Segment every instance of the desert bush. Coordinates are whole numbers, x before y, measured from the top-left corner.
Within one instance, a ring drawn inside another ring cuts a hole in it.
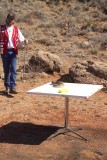
[[[70,6],[69,9],[69,14],[73,16],[74,17],[78,16],[79,14],[85,10],[84,7],[86,5],[83,6],[79,4],[75,4],[77,5],[73,7],[74,6]]]
[[[79,2],[86,3],[90,2],[93,3],[98,3],[102,0],[78,0]],[[104,0],[104,1],[105,1],[106,0]]]
[[[55,44],[53,40],[52,39],[40,38],[38,39],[36,39],[35,42],[37,42],[46,46],[54,46]]]
[[[94,35],[92,36],[91,34],[91,38],[89,35],[89,39],[93,45],[93,50],[91,50],[93,54],[94,53],[96,49],[97,51],[100,50],[106,50],[107,46],[107,34],[106,33],[102,33],[102,34],[96,36]]]
[[[5,22],[5,18],[6,16],[4,12],[2,11],[0,11],[0,25],[4,23]]]
[[[78,48],[85,49],[93,48],[92,42],[90,41],[84,41],[82,42],[83,41],[75,43],[77,44]]]
[[[22,22],[22,21],[31,25],[31,24],[35,24],[37,20],[37,19],[41,19],[41,20],[45,19],[44,14],[40,11],[33,11],[35,12],[31,12],[28,14],[25,13],[25,14],[18,16],[17,21],[18,22]],[[33,19],[33,20],[32,21],[32,19]]]
[[[103,22],[101,26],[100,22],[98,25],[98,23],[94,23],[92,29],[93,31],[103,33],[107,33],[107,27],[106,22],[104,25]]]
[[[56,28],[52,27],[53,28],[44,28],[44,31],[43,31],[45,35],[47,35],[53,37],[57,37],[57,36],[59,32],[60,31]]]
[[[95,44],[99,43],[103,43],[107,42],[107,34],[105,33],[101,33],[103,34],[99,34],[95,36],[94,33],[92,37],[92,35],[88,36],[88,39],[94,43],[97,43]]]
[[[45,23],[41,22],[37,22],[36,24],[38,28],[43,28],[49,30],[50,30],[50,29],[55,27],[55,24],[51,21],[49,21]]]
[[[96,48],[91,49],[88,51],[90,55],[97,55],[98,51],[98,50],[97,46]]]
[[[41,0],[44,1],[49,5],[57,5],[61,2],[62,3],[68,3],[72,1],[73,0]]]
[[[85,30],[83,29],[90,31],[92,30],[93,24],[93,20],[89,18],[90,19],[86,19],[81,28],[81,30]]]
[[[8,2],[10,1],[3,0],[5,1],[0,1],[0,24],[5,23],[5,20],[7,13],[12,12],[10,11],[14,12],[12,8],[12,5]]]
[[[102,6],[102,8],[101,8],[103,12],[103,13],[107,15],[107,6]]]

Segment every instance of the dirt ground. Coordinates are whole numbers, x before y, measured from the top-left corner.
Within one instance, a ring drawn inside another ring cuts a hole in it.
[[[0,143],[0,160],[62,160],[94,160],[107,159],[107,92],[102,90],[98,92],[89,98],[85,99],[69,98],[69,126],[76,127],[81,127],[84,129],[75,132],[81,135],[87,139],[87,141],[83,140],[71,132],[59,135],[49,140],[46,139],[53,134],[60,126],[64,126],[65,101],[64,97],[58,97],[38,95],[31,95],[26,93],[26,91],[53,80],[56,80],[60,77],[57,75],[55,76],[47,76],[42,79],[32,79],[24,81],[17,81],[17,88],[19,92],[17,95],[12,95],[8,97],[3,94],[4,87],[3,84],[3,80],[0,81]]]
[[[48,82],[56,80],[60,78],[59,74],[51,75],[43,75],[39,77],[35,77],[22,81],[17,79],[17,86],[18,94],[16,95],[5,96],[3,93],[4,89],[2,76],[0,72],[0,143],[0,160],[107,160],[107,90],[102,89],[87,99],[75,98],[69,98],[69,126],[74,127],[80,127],[84,129],[75,132],[88,139],[85,141],[73,133],[71,132],[59,135],[49,140],[48,137],[55,133],[59,128],[64,126],[65,102],[64,97],[58,97],[28,94],[27,91]],[[68,73],[68,69],[73,62],[92,60],[107,63],[107,49],[100,50],[103,45],[103,49],[107,41],[105,35],[107,32],[107,19],[104,13],[107,10],[105,6],[101,8],[99,3],[98,11],[96,6],[91,5],[74,1],[67,6],[62,4],[49,6],[42,1],[37,0],[33,1],[13,1],[9,2],[6,0],[0,2],[0,8],[1,6],[0,15],[2,10],[4,14],[10,4],[13,8],[18,17],[17,20],[17,24],[26,37],[28,37],[29,43],[27,58],[29,58],[36,53],[36,49],[38,49],[58,55],[64,60],[66,61],[65,66],[67,66],[66,74]],[[19,52],[19,62],[23,61],[25,50],[20,50],[21,54]],[[1,70],[2,65],[0,65],[0,71]],[[17,64],[22,67],[22,64]],[[9,3],[8,6],[5,4]]]

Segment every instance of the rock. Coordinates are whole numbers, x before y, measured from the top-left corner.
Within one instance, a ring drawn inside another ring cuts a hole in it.
[[[78,160],[103,160],[101,155],[97,155],[99,154],[93,152],[89,150],[84,150],[80,152],[80,156]]]
[[[53,54],[48,52],[43,52],[45,51],[38,50],[36,54],[32,56],[30,60],[29,61],[29,67],[30,67],[32,71],[36,72],[40,72],[51,73],[51,74],[55,72],[59,72],[58,73],[62,70],[62,61],[59,56]]]
[[[104,84],[102,85],[107,86],[107,64],[102,62],[101,62],[86,61],[82,62],[74,63],[72,67],[69,69],[69,73],[70,77],[73,82],[81,83],[85,83],[100,84]]]
[[[88,71],[89,71],[95,75],[106,80],[107,80],[107,64],[102,62],[93,62],[90,66],[90,63],[87,64],[89,64],[88,67]]]

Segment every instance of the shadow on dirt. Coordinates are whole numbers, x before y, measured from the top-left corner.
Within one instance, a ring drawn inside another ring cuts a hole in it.
[[[6,91],[0,91],[0,95],[3,96],[7,97],[8,98],[13,98],[14,96],[10,94],[7,95],[5,92]]]
[[[12,122],[9,123],[4,126],[0,128],[0,143],[4,143],[17,144],[21,144],[34,145],[38,145],[42,143],[43,141],[47,140],[48,136],[49,137],[58,130],[58,127],[54,126],[55,127],[51,126],[35,125],[31,123]]]

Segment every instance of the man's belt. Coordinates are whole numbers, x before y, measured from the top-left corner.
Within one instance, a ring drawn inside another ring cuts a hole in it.
[[[14,51],[14,48],[9,48],[6,50],[10,51]]]

